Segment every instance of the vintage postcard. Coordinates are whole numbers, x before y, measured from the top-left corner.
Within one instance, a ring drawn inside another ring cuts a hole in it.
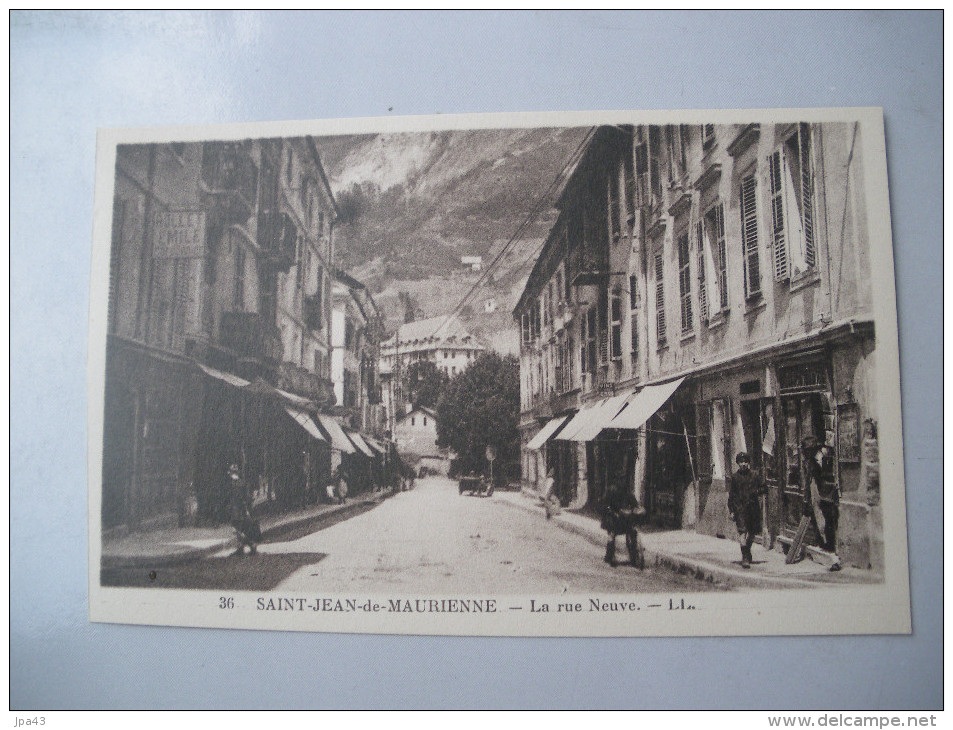
[[[652,636],[898,633],[910,632],[897,327],[883,119],[878,108],[466,115],[100,131],[97,156],[89,360],[89,579],[91,620],[104,622],[334,632],[544,636]]]

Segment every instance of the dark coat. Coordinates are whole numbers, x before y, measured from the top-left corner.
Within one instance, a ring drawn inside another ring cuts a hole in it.
[[[729,482],[728,508],[740,533],[756,533],[761,531],[762,519],[759,497],[765,494],[767,490],[764,482],[760,475],[750,469],[746,472],[737,471],[733,474]]]

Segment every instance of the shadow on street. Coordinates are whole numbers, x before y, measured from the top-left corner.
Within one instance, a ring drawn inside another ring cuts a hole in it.
[[[282,581],[294,572],[305,566],[319,563],[327,555],[320,553],[301,553],[267,554],[259,553],[255,555],[232,556],[202,560],[182,565],[156,568],[123,568],[105,569],[101,571],[101,585],[106,587],[167,588],[189,588],[193,589],[265,591],[272,590]]]

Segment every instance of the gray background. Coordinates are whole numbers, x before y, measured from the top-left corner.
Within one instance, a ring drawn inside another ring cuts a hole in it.
[[[260,14],[15,12],[11,13],[11,379],[10,688],[12,709],[97,708],[282,708],[359,707],[933,709],[942,704],[942,555],[941,321],[942,13],[411,13]],[[494,639],[331,635],[88,624],[86,596],[86,355],[95,136],[96,127],[494,111],[771,107],[883,106],[885,114],[901,340],[907,498],[914,634],[890,637],[662,639]]]

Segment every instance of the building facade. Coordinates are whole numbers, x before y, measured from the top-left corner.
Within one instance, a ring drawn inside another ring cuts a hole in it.
[[[312,499],[328,468],[330,440],[314,423],[318,412],[335,404],[330,376],[333,231],[337,210],[313,139],[125,145],[117,149],[109,290],[102,514],[104,534],[199,520],[224,519],[222,500],[227,465],[237,462],[259,498],[289,508]]]
[[[835,552],[848,565],[882,567],[875,384],[875,343],[863,172],[859,154],[861,129],[855,123],[598,127],[559,201],[560,214],[514,314],[521,328],[523,478],[538,483],[546,469],[554,468],[564,504],[597,508],[608,482],[621,482],[644,504],[655,524],[726,536],[734,535],[727,508],[727,485],[737,452],[746,451],[767,482],[764,545],[786,550],[805,511],[820,498],[810,496],[809,440],[828,447],[819,479],[832,541],[812,530],[806,539],[816,554]]]
[[[393,431],[397,420],[405,415],[410,395],[403,392],[403,379],[412,364],[420,362],[432,362],[436,368],[451,377],[463,372],[485,348],[470,335],[456,317],[440,316],[432,318],[414,321],[400,326],[396,332],[382,343],[380,349],[380,372],[383,384],[382,393],[389,430]]]

